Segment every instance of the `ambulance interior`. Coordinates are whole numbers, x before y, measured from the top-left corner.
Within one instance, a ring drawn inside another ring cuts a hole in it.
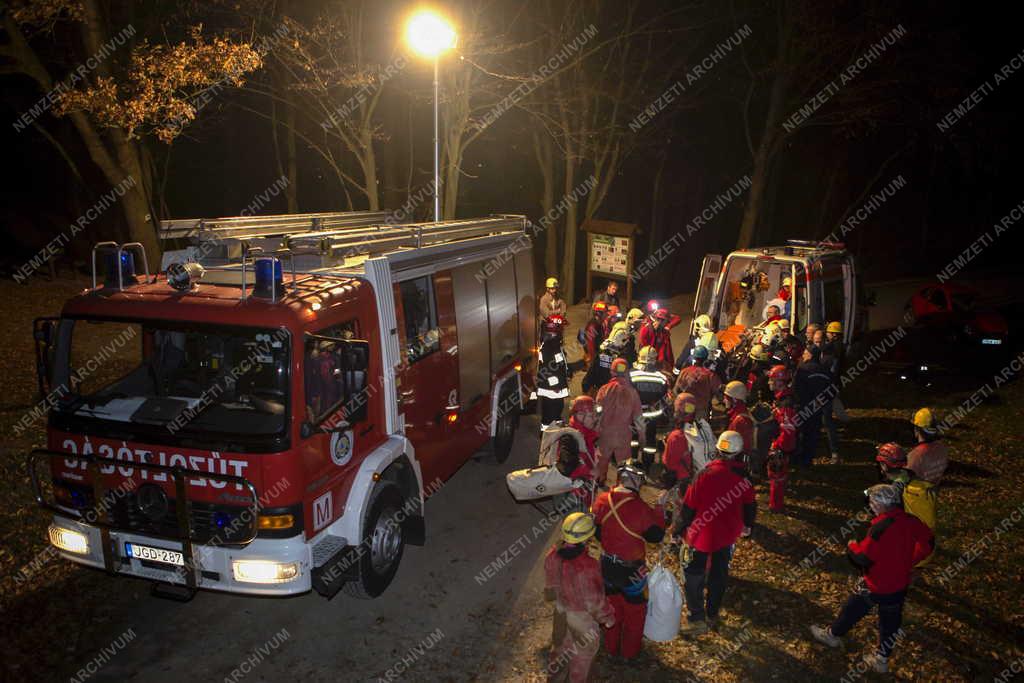
[[[792,329],[802,329],[806,324],[807,296],[805,275],[803,266],[792,262],[752,257],[734,256],[728,259],[723,281],[717,318],[719,332],[728,331],[738,335],[752,326],[762,325],[768,316],[769,306],[777,306],[781,315],[789,319]],[[789,304],[779,295],[786,277],[798,285],[791,292]]]

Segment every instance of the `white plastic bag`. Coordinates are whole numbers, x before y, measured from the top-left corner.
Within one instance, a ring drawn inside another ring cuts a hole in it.
[[[673,640],[679,633],[683,599],[682,591],[677,580],[671,571],[659,564],[648,575],[648,589],[649,599],[643,635],[652,641],[665,642]]]

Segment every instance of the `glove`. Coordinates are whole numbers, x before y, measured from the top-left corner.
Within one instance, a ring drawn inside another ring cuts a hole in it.
[[[693,549],[689,545],[684,542],[682,542],[680,546],[679,557],[680,565],[685,567],[693,560]]]

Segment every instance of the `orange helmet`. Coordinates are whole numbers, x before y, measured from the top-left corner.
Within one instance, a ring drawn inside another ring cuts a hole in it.
[[[774,366],[770,369],[768,377],[770,381],[780,381],[789,382],[791,378],[790,372],[786,366],[780,364]]]
[[[628,374],[630,366],[627,360],[621,357],[618,357],[612,361],[610,368],[613,373],[618,374]]]
[[[605,313],[608,308],[605,302],[601,301],[597,301],[592,304],[592,312],[596,313],[600,312],[601,313]]]
[[[620,310],[619,306],[613,304],[607,306],[607,311],[608,317],[620,317]]]

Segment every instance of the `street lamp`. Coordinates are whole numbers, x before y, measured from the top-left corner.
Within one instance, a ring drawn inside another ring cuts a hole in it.
[[[454,48],[456,43],[456,34],[454,28],[441,16],[433,12],[425,10],[416,13],[411,17],[406,27],[406,39],[413,51],[422,56],[433,59],[434,73],[433,81],[434,101],[434,188],[435,195],[434,220],[440,221],[439,125],[439,83],[438,76],[440,55],[446,50]]]

